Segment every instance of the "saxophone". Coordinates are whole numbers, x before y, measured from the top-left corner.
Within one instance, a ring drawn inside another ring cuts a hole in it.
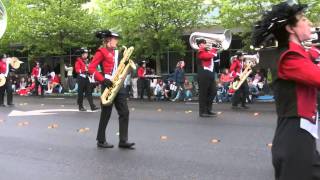
[[[13,57],[8,57],[10,58],[6,58],[6,63],[10,64],[11,67],[15,69],[18,69],[23,62],[18,59],[19,58]],[[5,86],[6,80],[6,78],[4,74],[0,74],[0,86],[1,88],[4,84]]]
[[[124,46],[123,58],[122,58],[120,62],[117,70],[112,80],[111,80],[113,83],[112,87],[106,88],[103,92],[100,98],[102,103],[102,105],[107,105],[105,106],[112,104],[112,103],[118,92],[122,86],[126,77],[129,72],[130,69],[136,69],[136,65],[134,63],[130,58],[131,55],[134,49],[134,47],[132,47],[128,48]]]
[[[244,57],[246,61],[246,67],[241,74],[239,78],[239,80],[237,80],[231,83],[230,88],[231,88],[236,91],[237,90],[238,90],[243,83],[251,73],[252,72],[252,68],[258,64],[259,62],[259,55],[258,53],[255,55],[244,55]]]

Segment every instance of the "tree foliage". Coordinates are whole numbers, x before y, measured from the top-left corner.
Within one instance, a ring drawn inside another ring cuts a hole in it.
[[[44,55],[63,54],[67,53],[70,47],[78,47],[92,45],[94,40],[93,37],[92,32],[98,28],[97,18],[93,14],[88,14],[86,10],[82,9],[81,4],[85,1],[81,0],[11,0],[10,3],[6,3],[8,15],[8,28],[6,33],[1,42],[1,48],[7,48],[12,43],[20,43],[34,55]]]
[[[242,33],[240,35],[242,36],[247,47],[250,45],[250,35],[252,28],[256,21],[260,19],[263,13],[271,9],[271,5],[278,3],[283,2],[283,0],[226,0],[222,0],[218,2],[218,6],[220,11],[219,22],[223,27],[228,28],[240,28]],[[301,3],[305,3],[309,5],[309,8],[307,12],[307,16],[314,22],[320,25],[320,17],[317,15],[320,9],[320,5],[319,0],[300,0]]]
[[[129,45],[135,45],[135,52],[138,57],[156,59],[158,74],[160,69],[160,53],[169,50],[174,50],[183,54],[186,48],[185,44],[182,40],[182,36],[185,30],[198,26],[206,22],[202,20],[206,14],[213,9],[213,6],[204,6],[203,0],[197,0],[193,1],[185,0],[137,0],[133,1],[125,0],[100,0],[99,4],[102,10],[101,14],[106,21],[104,21],[105,27],[119,31],[120,31],[124,38],[122,43]]]

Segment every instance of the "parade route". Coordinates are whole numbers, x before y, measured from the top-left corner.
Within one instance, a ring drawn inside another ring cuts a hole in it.
[[[117,147],[118,139],[118,123],[116,111],[114,110],[107,129],[107,140],[116,146],[112,149],[98,149],[95,141],[100,112],[77,112],[76,99],[71,97],[59,98],[20,97],[14,96],[15,107],[0,108],[0,164],[1,170],[0,179],[18,180],[22,179],[39,180],[72,180],[105,180],[134,179],[149,180],[154,179],[239,180],[273,180],[270,146],[276,124],[276,117],[273,103],[261,103],[251,104],[250,110],[231,110],[230,104],[215,104],[213,109],[220,114],[215,118],[198,118],[198,103],[185,103],[137,101],[129,101],[130,116],[129,135],[129,140],[136,143],[136,150],[122,150]],[[98,105],[98,98],[94,101]],[[34,115],[38,112],[42,115]],[[87,100],[85,106],[88,107]]]

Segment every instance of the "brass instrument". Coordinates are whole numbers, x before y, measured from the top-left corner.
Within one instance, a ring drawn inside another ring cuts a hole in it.
[[[230,30],[226,29],[223,34],[215,34],[209,33],[195,32],[190,35],[189,41],[190,45],[193,49],[198,50],[199,48],[197,44],[197,40],[200,39],[205,39],[209,49],[211,49],[213,44],[218,46],[218,49],[224,50],[228,49],[231,43],[232,38],[232,34]]]
[[[111,81],[113,82],[113,83],[112,87],[108,88],[105,89],[102,94],[100,98],[102,103],[102,105],[111,105],[118,92],[122,86],[126,77],[129,72],[130,69],[136,69],[136,65],[135,64],[130,58],[131,54],[133,53],[134,47],[131,47],[127,49],[128,48],[124,47],[125,49],[123,53],[123,57],[120,62],[117,70],[115,75]]]
[[[259,55],[258,53],[254,55],[244,55],[245,60],[246,64],[246,66],[244,70],[241,74],[239,78],[240,79],[233,82],[232,81],[231,88],[235,90],[235,91],[239,89],[242,84],[247,78],[251,73],[252,72],[252,68],[258,64],[259,62]]]
[[[320,44],[319,42],[320,38],[319,36],[320,32],[319,28],[312,28],[312,32],[311,39],[306,41],[302,42],[302,45],[307,49],[309,49],[314,46],[319,46]],[[313,41],[317,41],[317,43],[313,43]]]
[[[9,58],[4,58],[6,59],[6,63],[9,63],[12,68],[17,69],[20,67],[21,63],[24,63],[17,58],[15,57],[7,57]],[[6,82],[6,78],[3,74],[1,75],[0,76],[0,87],[4,85]]]
[[[7,15],[5,7],[2,2],[1,0],[0,1],[0,38],[2,37],[5,32],[7,25]]]

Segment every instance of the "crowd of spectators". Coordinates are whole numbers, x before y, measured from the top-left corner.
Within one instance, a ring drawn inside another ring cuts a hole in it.
[[[141,96],[148,96],[149,100],[162,101],[190,101],[198,96],[198,85],[196,77],[186,76],[184,70],[185,62],[182,60],[177,63],[175,71],[173,73],[163,77],[159,76],[155,78],[145,78],[143,90],[142,94],[138,91],[142,88],[137,87],[137,72],[133,71],[126,78],[124,85],[128,94],[128,98],[138,98],[138,94]],[[44,88],[45,95],[54,93],[59,94],[63,93],[68,94],[73,93],[77,93],[78,84],[77,83],[73,73],[73,68],[70,64],[65,66],[66,74],[65,83],[61,83],[61,79],[60,74],[57,74],[53,71],[47,73],[47,76],[43,76],[40,80],[41,84],[37,90],[36,87],[36,83],[34,78],[30,74],[20,75],[11,74],[12,88],[17,94],[25,96],[30,95],[34,95],[36,91],[41,91],[40,88]],[[263,69],[256,69],[247,79],[249,90],[248,102],[253,102],[259,95],[270,94],[270,86],[272,79],[270,68],[266,71]],[[231,86],[232,86],[233,79],[228,69],[224,69],[216,75],[217,94],[214,100],[217,103],[226,102],[230,102],[234,92]],[[93,92],[93,96],[100,96],[101,92],[101,88],[99,84],[92,84]],[[147,68],[149,75],[155,75],[155,70]]]

